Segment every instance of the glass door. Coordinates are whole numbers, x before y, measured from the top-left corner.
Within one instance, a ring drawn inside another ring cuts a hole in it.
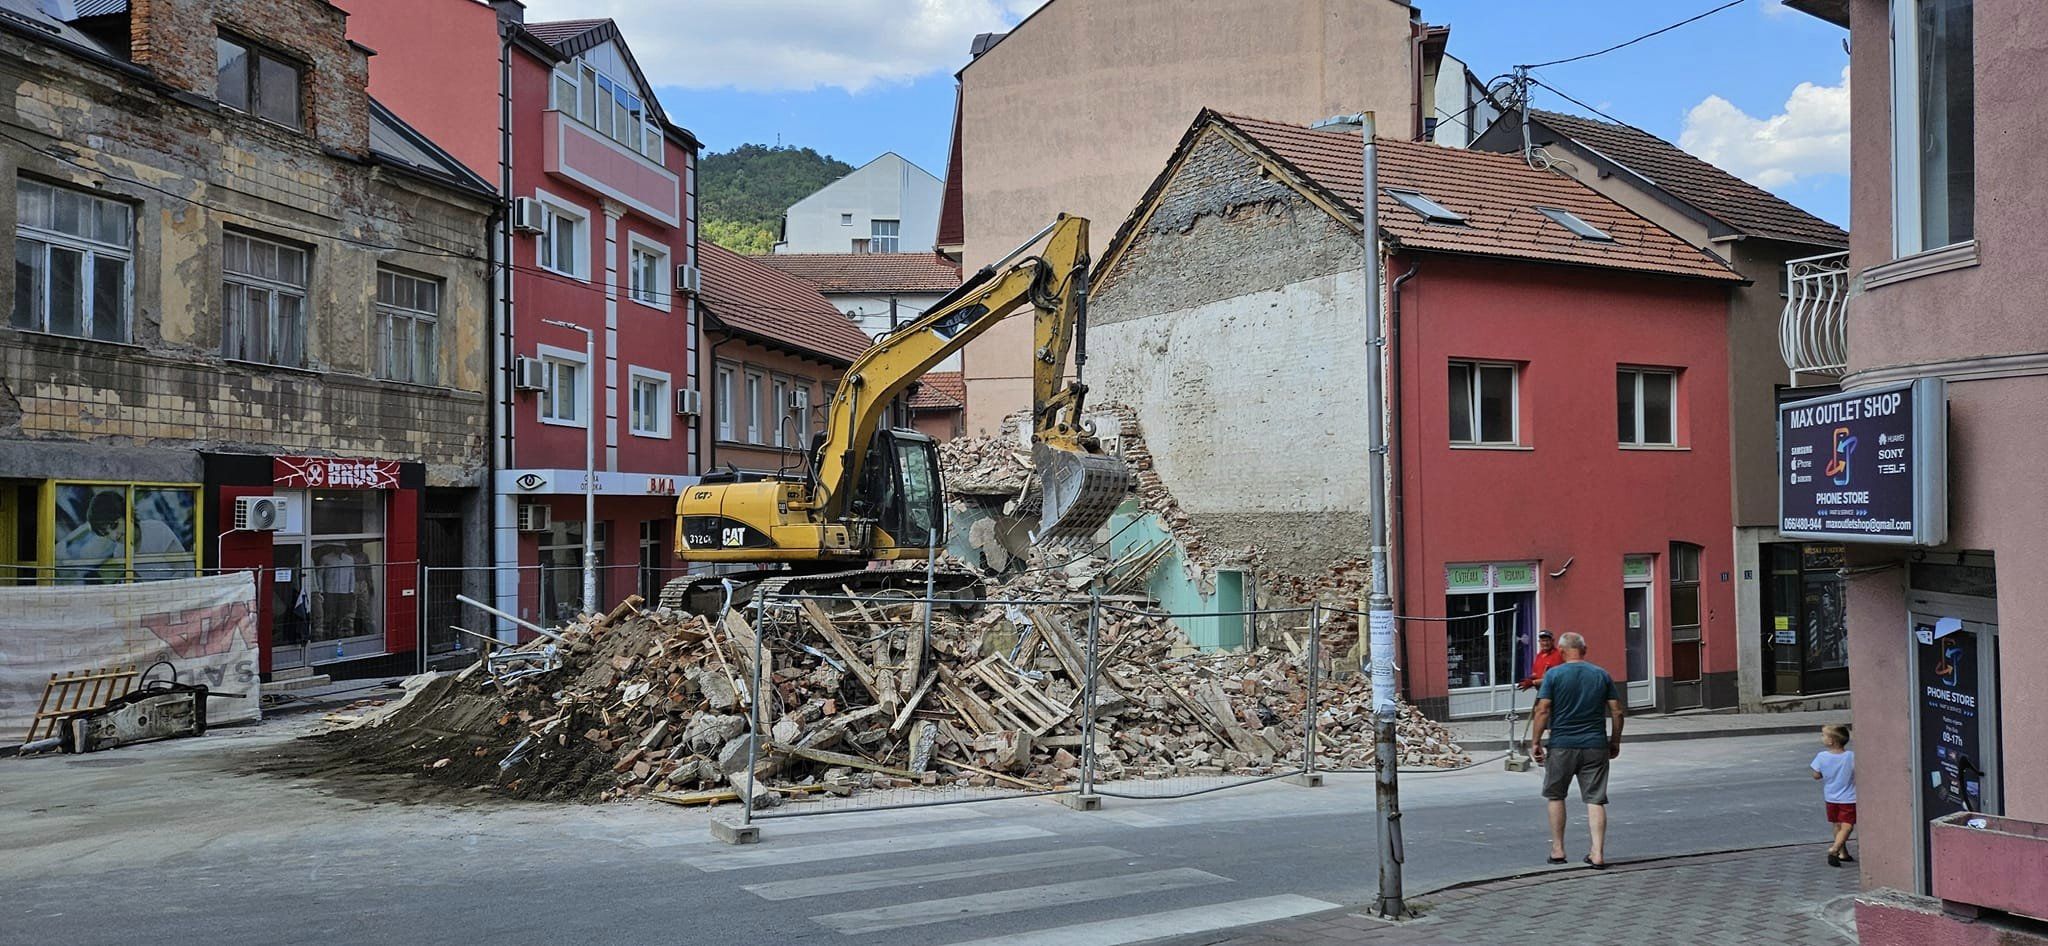
[[[1650,591],[1654,561],[1648,556],[1633,556],[1624,560],[1624,635],[1627,702],[1631,708],[1654,704],[1654,661]]]
[[[1916,593],[1911,614],[1914,687],[1913,728],[1916,820],[1921,826],[1916,839],[1920,855],[1918,870],[1921,892],[1928,893],[1931,868],[1927,822],[1963,810],[2002,814],[2000,730],[1997,715],[1999,696],[1995,621],[1991,612],[1975,602],[1949,602]]]
[[[280,543],[274,546],[272,581],[272,632],[271,667],[273,671],[305,666],[311,633],[311,599],[303,562],[304,546],[295,541],[289,544]]]

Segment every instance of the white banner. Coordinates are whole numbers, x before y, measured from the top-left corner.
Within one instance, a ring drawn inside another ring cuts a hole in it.
[[[224,575],[138,583],[79,586],[0,587],[0,745],[24,740],[53,673],[88,672],[132,665],[142,671],[161,659],[176,669],[178,683],[207,685],[214,692],[237,694],[242,698],[209,698],[207,708],[209,724],[260,719],[260,693],[254,575],[248,572]],[[167,677],[165,669],[157,668],[155,678]]]

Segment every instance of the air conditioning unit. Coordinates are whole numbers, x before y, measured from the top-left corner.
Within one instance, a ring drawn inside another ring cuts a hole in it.
[[[530,533],[548,531],[551,525],[550,508],[541,504],[520,504],[517,508],[517,531]]]
[[[695,416],[701,413],[701,392],[695,389],[686,389],[676,391],[676,413],[680,415]]]
[[[529,390],[538,391],[545,389],[545,366],[541,360],[524,356],[517,356],[515,360],[515,388],[519,390]]]
[[[804,388],[795,388],[790,391],[788,406],[791,410],[800,411],[807,410],[810,405],[810,392]]]
[[[236,531],[283,532],[297,531],[295,527],[296,516],[291,497],[251,496],[236,498],[234,510],[233,526]]]
[[[515,231],[533,233],[542,233],[545,229],[545,208],[537,199],[526,197],[515,197],[513,203],[512,226]]]
[[[693,296],[700,294],[701,290],[701,272],[697,266],[689,264],[681,264],[676,267],[675,280],[675,289],[682,294]]]

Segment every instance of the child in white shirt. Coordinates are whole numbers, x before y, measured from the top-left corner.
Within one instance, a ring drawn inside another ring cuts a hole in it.
[[[1827,852],[1829,866],[1839,867],[1845,861],[1854,862],[1846,847],[1856,821],[1855,753],[1847,748],[1850,736],[1848,725],[1831,724],[1822,727],[1823,750],[1816,755],[1810,765],[1814,779],[1822,781],[1827,818],[1833,829],[1833,840]]]

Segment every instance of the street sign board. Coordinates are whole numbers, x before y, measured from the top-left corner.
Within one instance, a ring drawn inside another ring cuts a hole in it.
[[[1939,545],[1947,538],[1947,416],[1945,383],[1939,378],[1923,378],[1911,382],[1839,393],[1781,404],[1778,417],[1780,532],[1787,537],[1905,545]]]

